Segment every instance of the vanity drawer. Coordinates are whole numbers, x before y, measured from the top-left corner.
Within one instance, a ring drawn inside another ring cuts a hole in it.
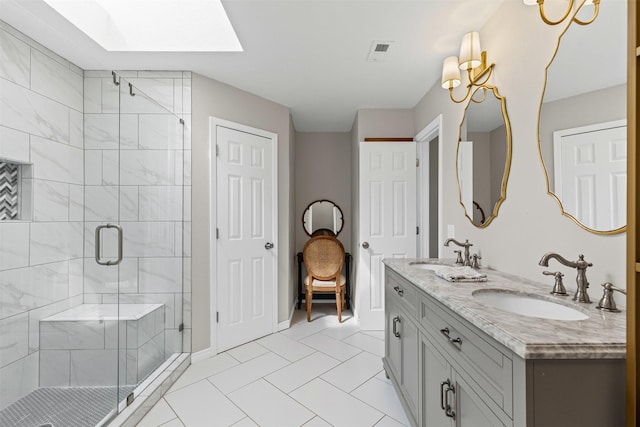
[[[420,299],[418,291],[414,285],[410,284],[404,279],[388,269],[387,268],[385,284],[386,282],[386,297],[392,299],[399,304],[410,314],[417,317],[419,302]]]
[[[485,395],[495,402],[511,418],[513,411],[512,374],[512,364],[511,353],[507,351],[501,351],[493,344],[493,340],[465,321],[453,315],[438,303],[426,295],[422,295],[419,315],[421,324],[433,339],[435,344],[442,348],[451,358],[458,365],[476,382],[480,393]]]

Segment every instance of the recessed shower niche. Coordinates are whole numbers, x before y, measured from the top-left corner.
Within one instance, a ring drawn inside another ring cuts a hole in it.
[[[33,191],[32,179],[32,165],[28,164],[15,162],[8,160],[0,159],[0,221],[30,221],[32,218],[32,203],[31,203]]]

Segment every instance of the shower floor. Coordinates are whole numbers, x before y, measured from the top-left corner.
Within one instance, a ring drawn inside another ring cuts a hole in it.
[[[0,411],[0,427],[37,427],[49,425],[53,427],[95,427],[114,409],[117,393],[117,387],[78,387],[76,388],[41,388],[36,390]],[[120,396],[124,399],[135,387],[129,386],[120,388]]]

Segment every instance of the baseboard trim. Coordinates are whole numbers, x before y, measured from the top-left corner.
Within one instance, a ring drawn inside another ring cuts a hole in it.
[[[282,331],[290,328],[292,321],[293,316],[295,312],[296,307],[296,303],[294,302],[292,306],[288,320],[279,323],[277,331]]]
[[[196,363],[214,356],[217,354],[211,348],[207,348],[207,349],[202,350],[191,354],[191,361],[192,363]]]

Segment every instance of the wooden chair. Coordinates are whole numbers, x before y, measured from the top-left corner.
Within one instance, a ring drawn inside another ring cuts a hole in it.
[[[313,292],[335,292],[338,317],[339,322],[342,322],[341,314],[344,307],[345,300],[346,278],[341,273],[345,257],[345,253],[344,248],[340,241],[334,237],[321,235],[311,238],[305,245],[303,251],[303,260],[308,274],[304,282],[306,290],[306,300],[307,320],[311,321],[311,311]]]

